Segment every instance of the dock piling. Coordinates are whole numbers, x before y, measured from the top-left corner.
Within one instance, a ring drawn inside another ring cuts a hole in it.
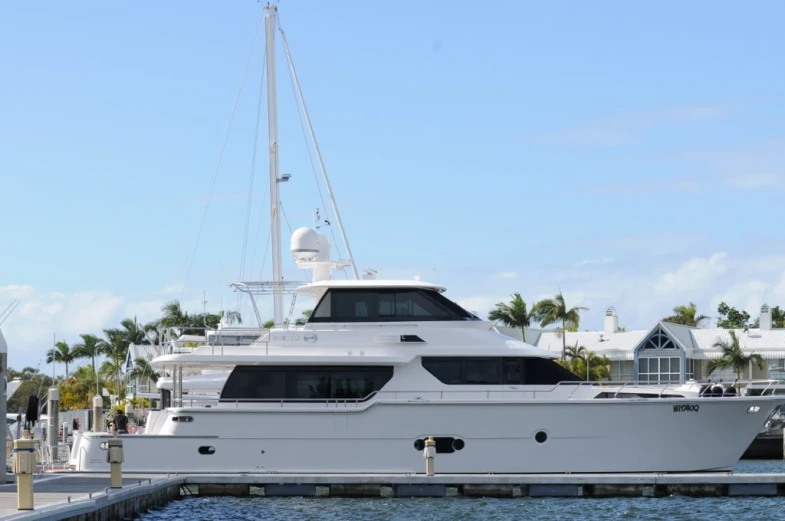
[[[118,438],[112,438],[108,440],[107,447],[107,462],[110,463],[110,474],[111,488],[116,489],[122,488],[122,465],[124,457],[122,443],[122,439]]]
[[[434,438],[430,435],[425,441],[425,447],[423,450],[423,455],[425,459],[426,467],[426,476],[434,476],[434,463],[436,451]]]
[[[13,458],[13,471],[16,476],[17,484],[17,510],[34,510],[33,482],[33,475],[36,467],[35,454],[35,449],[36,441],[32,439],[18,439],[14,441]]]

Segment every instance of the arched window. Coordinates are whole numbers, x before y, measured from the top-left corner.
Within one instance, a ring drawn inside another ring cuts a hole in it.
[[[661,331],[663,330],[659,330],[649,338],[643,348],[647,350],[654,349],[676,349],[676,346],[670,338]]]

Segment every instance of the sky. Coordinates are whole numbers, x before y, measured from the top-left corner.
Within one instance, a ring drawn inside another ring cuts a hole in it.
[[[696,302],[699,312],[715,317],[719,301],[743,308],[756,318],[762,303],[785,306],[785,231],[780,222],[785,191],[785,69],[782,64],[784,3],[701,1],[669,5],[635,2],[432,1],[427,2],[280,0],[279,14],[358,269],[374,268],[381,278],[419,278],[447,286],[446,295],[481,315],[517,291],[530,303],[562,290],[569,304],[586,306],[580,329],[601,329],[604,310],[613,305],[626,329],[649,329],[676,305]],[[164,303],[178,298],[190,311],[236,309],[251,323],[251,307],[228,286],[239,279],[271,280],[266,91],[260,91],[265,64],[261,1],[177,1],[165,2],[2,3],[0,13],[0,312],[16,298],[20,303],[3,325],[11,367],[36,366],[47,372],[44,355],[54,339],[76,342],[80,333],[98,333],[125,318],[155,319]],[[316,181],[279,38],[277,44],[280,169],[293,177],[282,186],[284,274],[288,280],[306,280],[287,254],[291,229],[312,225],[315,207],[337,227],[322,184]],[[265,317],[273,315],[269,297],[259,303]],[[314,304],[298,300],[297,312]]]

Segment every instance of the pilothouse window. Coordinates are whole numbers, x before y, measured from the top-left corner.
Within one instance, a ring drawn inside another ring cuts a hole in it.
[[[477,320],[479,319],[434,290],[397,288],[341,289],[329,289],[317,305],[308,322],[379,322],[402,321],[434,321]]]

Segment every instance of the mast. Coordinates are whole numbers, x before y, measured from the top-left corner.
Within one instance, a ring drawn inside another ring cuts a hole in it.
[[[270,186],[271,232],[273,271],[274,322],[277,327],[283,325],[283,284],[281,250],[279,202],[279,170],[276,87],[275,52],[275,24],[278,7],[268,4],[265,8],[266,13],[265,18],[266,52],[268,117]]]

